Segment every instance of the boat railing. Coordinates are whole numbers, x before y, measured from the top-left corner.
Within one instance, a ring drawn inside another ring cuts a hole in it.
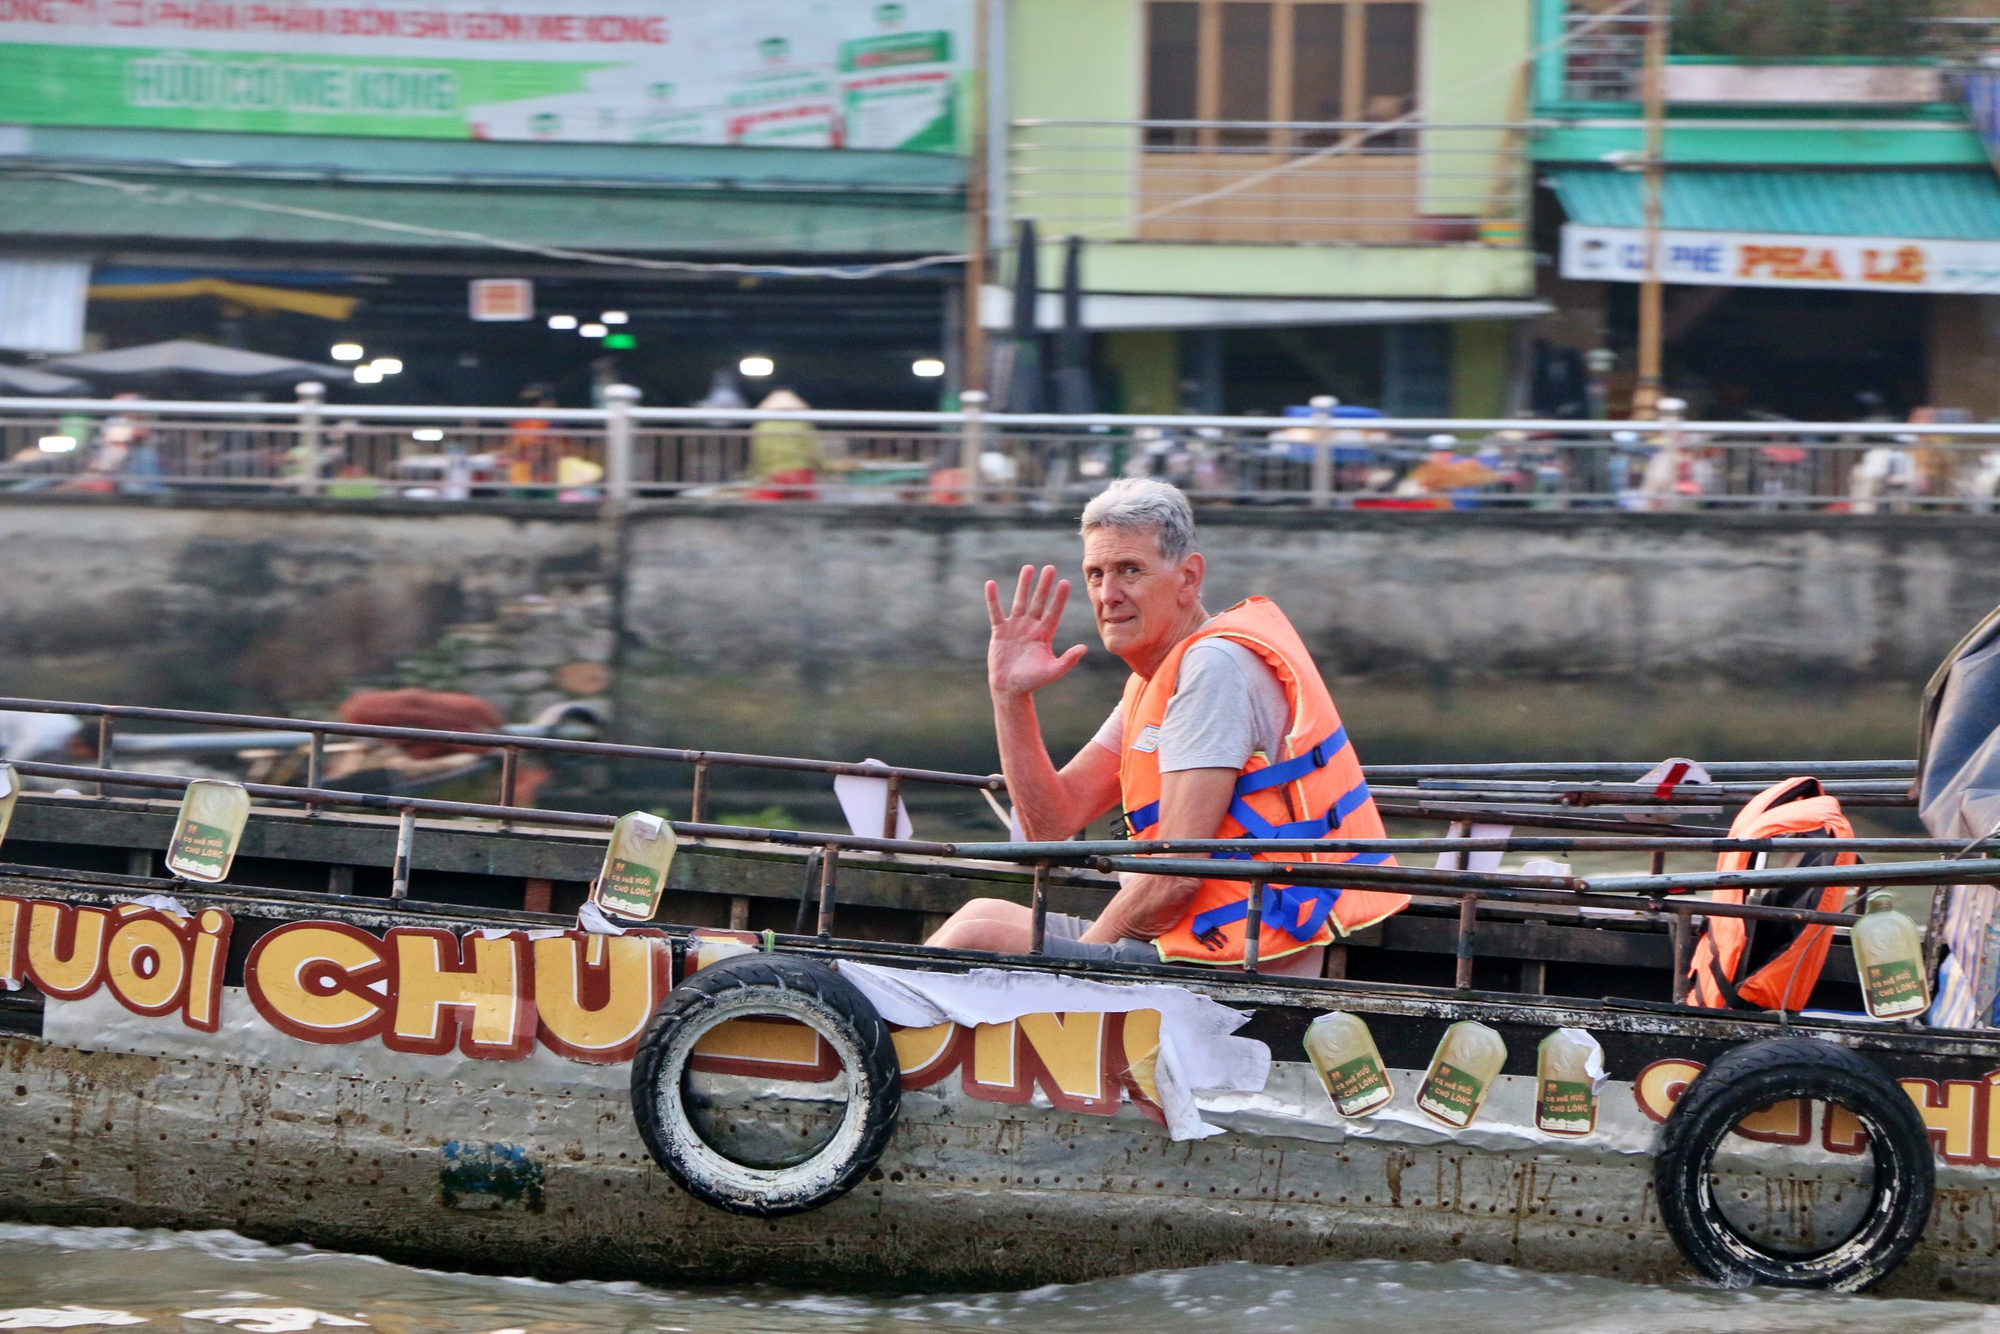
[[[1071,840],[1059,842],[945,842],[690,822],[669,821],[678,837],[748,841],[807,851],[808,874],[819,886],[818,937],[834,939],[838,871],[843,854],[936,858],[1016,865],[1030,875],[1031,954],[1043,954],[1048,890],[1061,871],[1189,876],[1245,882],[1251,941],[1256,941],[1264,891],[1270,884],[1381,888],[1459,902],[1455,986],[1470,990],[1481,906],[1559,906],[1577,911],[1609,909],[1667,926],[1674,941],[1675,1001],[1683,1000],[1695,920],[1707,916],[1790,923],[1851,926],[1855,915],[1750,902],[1728,903],[1701,896],[1714,890],[1987,883],[2000,881],[2000,861],[1984,857],[2000,843],[1994,836],[1961,846],[1935,839],[1747,839],[1629,834],[1611,837],[1550,837],[1275,840]],[[298,786],[244,784],[251,797],[306,806],[309,819],[324,806],[398,815],[393,899],[406,901],[417,815],[497,821],[501,829],[524,833],[530,827],[607,832],[616,821],[611,815]],[[1586,876],[1279,860],[1285,853],[1606,851],[1650,851],[1654,870],[1646,875]],[[1667,874],[1663,863],[1667,851],[1865,851],[1912,853],[1920,859],[1872,864]],[[17,761],[13,767],[24,776],[84,782],[106,787],[180,791],[192,778],[110,768],[110,735],[101,732],[99,766]],[[106,710],[99,717],[172,715],[261,728],[295,720],[2,699],[0,706],[33,705],[41,711]],[[324,730],[490,745],[501,738],[486,734],[340,724]],[[609,745],[544,738],[510,738],[502,744],[539,741],[565,748]],[[827,764],[828,771],[882,775],[891,767]],[[652,751],[678,760],[707,753],[613,746],[614,751]],[[1265,860],[1216,859],[1203,853],[1266,853]],[[977,777],[908,769],[905,774],[962,779]],[[91,799],[38,793],[23,795],[35,801]],[[1254,945],[1243,962],[1244,972],[1259,971]],[[799,760],[786,767],[819,767],[823,762]],[[1860,762],[1878,772],[1892,762]]]
[[[834,504],[1002,504],[1076,508],[1118,476],[1159,476],[1184,488],[1197,503],[1378,510],[1802,511],[1851,514],[1994,511],[2000,504],[2000,424],[1961,422],[1815,422],[1389,417],[1323,400],[1270,415],[1000,413],[969,404],[957,411],[778,410],[638,407],[638,390],[615,385],[599,409],[328,403],[326,386],[309,382],[292,402],[0,398],[0,492],[227,495],[452,501],[814,500]],[[777,441],[807,476],[758,470],[758,441]]]

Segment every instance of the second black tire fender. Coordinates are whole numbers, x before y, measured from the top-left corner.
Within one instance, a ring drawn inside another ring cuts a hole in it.
[[[732,957],[696,972],[667,995],[642,1040],[630,1071],[636,1126],[651,1156],[682,1189],[714,1207],[749,1216],[776,1217],[815,1209],[848,1192],[877,1165],[900,1113],[901,1070],[888,1027],[858,988],[824,965],[772,953]],[[783,1017],[816,1029],[847,1073],[849,1098],[828,1141],[803,1161],[770,1168],[738,1163],[709,1144],[696,1129],[683,1100],[683,1079],[700,1039],[726,1021],[741,1017]]]
[[[1785,1038],[1747,1044],[1730,1050],[1695,1078],[1666,1120],[1654,1180],[1663,1222],[1687,1261],[1710,1279],[1736,1287],[1750,1284],[1857,1291],[1884,1279],[1910,1253],[1927,1225],[1935,1191],[1935,1163],[1927,1129],[1908,1094],[1875,1063],[1848,1049],[1814,1038]],[[1875,1156],[1875,1189],[1855,1231],[1824,1251],[1800,1254],[1776,1250],[1745,1235],[1724,1217],[1715,1195],[1712,1164],[1724,1139],[1745,1116],[1794,1097],[1837,1103],[1858,1118]]]

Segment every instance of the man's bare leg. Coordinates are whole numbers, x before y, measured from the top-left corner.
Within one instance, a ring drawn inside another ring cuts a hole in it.
[[[1006,900],[977,899],[964,904],[925,944],[935,947],[1021,954],[1029,950],[1032,937],[1032,914],[1029,908]]]
[[[1267,965],[1260,961],[1259,969],[1261,973],[1277,976],[1319,978],[1323,970],[1325,951],[1325,946],[1313,946],[1271,962]]]

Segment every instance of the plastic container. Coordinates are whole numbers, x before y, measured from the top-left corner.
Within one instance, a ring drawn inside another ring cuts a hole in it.
[[[1490,1028],[1474,1021],[1464,1021],[1450,1025],[1442,1038],[1417,1095],[1417,1108],[1452,1128],[1465,1128],[1475,1119],[1503,1067],[1507,1052],[1502,1038]]]
[[[1886,905],[1894,902],[1888,893],[1879,892],[1870,896],[1870,907],[1851,928],[1851,942],[1861,980],[1865,1006],[1870,1016],[1878,1019],[1907,1017],[1927,1010],[1930,1002],[1921,931],[1908,916]]]
[[[678,842],[673,831],[662,818],[643,812],[632,812],[620,818],[614,826],[603,866],[592,892],[592,899],[605,914],[627,920],[648,921],[655,917]]]
[[[1598,1097],[1606,1078],[1602,1047],[1587,1030],[1560,1027],[1539,1044],[1536,1125],[1547,1134],[1587,1135],[1594,1129]]]
[[[1305,1049],[1333,1104],[1343,1116],[1358,1116],[1389,1102],[1394,1089],[1369,1028],[1360,1017],[1347,1013],[1333,1012],[1318,1017],[1309,1025],[1304,1040]]]
[[[243,786],[219,780],[199,779],[190,782],[185,790],[174,833],[164,861],[169,873],[200,883],[217,883],[227,878],[248,819],[252,800]]]

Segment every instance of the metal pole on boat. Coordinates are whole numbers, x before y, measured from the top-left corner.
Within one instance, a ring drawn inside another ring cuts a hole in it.
[[[406,806],[400,811],[393,874],[391,899],[402,900],[408,899],[410,868],[410,856],[414,830],[415,810]]]
[[[324,752],[326,736],[325,732],[313,731],[308,749],[306,785],[308,789],[317,789],[323,784]],[[305,804],[308,818],[317,818],[321,813],[320,806],[310,801]]]
[[[1031,898],[1032,915],[1030,953],[1036,955],[1044,954],[1047,916],[1046,892],[1051,863],[1045,859],[1034,864]]]
[[[114,766],[113,753],[115,748],[114,729],[114,720],[110,714],[99,714],[98,721],[97,768],[110,771]],[[105,795],[105,785],[100,781],[97,785],[97,795],[101,796]]]
[[[1927,994],[1936,995],[1936,983],[1944,945],[1944,935],[1950,900],[1954,892],[1954,886],[1940,885],[1933,887],[1931,906],[1924,942],[1924,961],[1926,972]],[[1865,892],[1862,906],[1865,910]]]
[[[898,822],[901,776],[892,774],[886,781],[885,805],[882,834],[882,839],[895,839],[898,835]]]
[[[1691,984],[1689,969],[1692,930],[1691,909],[1679,908],[1674,912],[1670,928],[1673,952],[1673,1001],[1677,1004],[1685,1003]]]
[[[1264,882],[1252,882],[1246,907],[1243,971],[1254,975],[1258,970],[1261,929],[1262,900],[1265,888]]]
[[[502,806],[511,807],[515,805],[519,755],[519,747],[510,746],[503,749],[500,785],[499,802]],[[504,830],[512,829],[514,823],[508,819],[502,819],[499,827]]]
[[[705,823],[707,819],[709,777],[709,764],[707,760],[698,760],[695,764],[689,819],[690,823]]]
[[[1478,898],[1469,893],[1461,900],[1456,947],[1455,987],[1460,990],[1470,990],[1472,983],[1475,949],[1476,917]]]
[[[839,852],[838,845],[828,844],[823,850],[821,856],[820,898],[817,931],[818,937],[828,939],[832,936],[835,914],[835,897]]]
[[[821,851],[817,847],[808,853],[804,868],[804,876],[799,895],[792,934],[802,935],[806,932],[808,906],[812,898],[812,892],[820,876]]]

